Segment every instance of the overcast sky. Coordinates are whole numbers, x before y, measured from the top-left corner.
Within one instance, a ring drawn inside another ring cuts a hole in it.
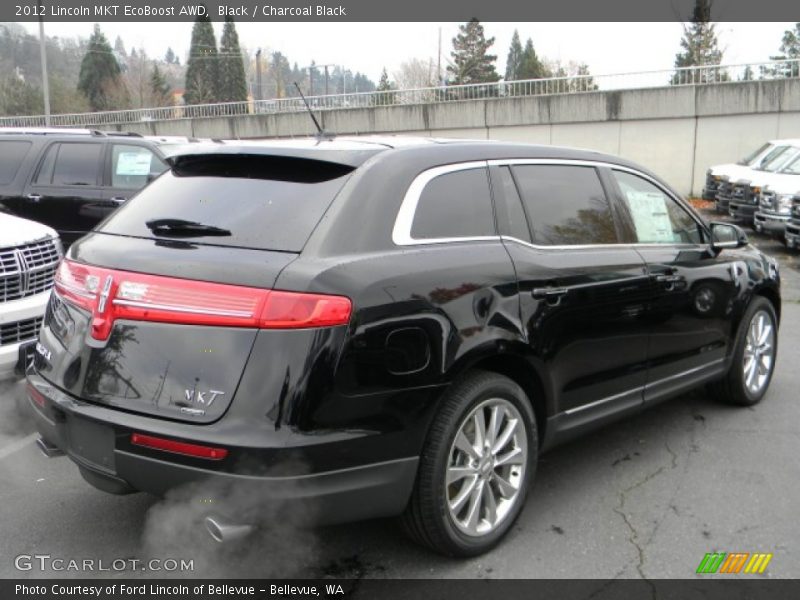
[[[377,81],[384,65],[391,74],[407,58],[436,59],[439,33],[441,28],[443,65],[449,54],[459,23],[305,23],[245,22],[236,24],[242,45],[252,52],[260,47],[266,51],[281,51],[294,63],[304,66],[314,61],[318,64],[342,64]],[[504,23],[485,22],[486,35],[497,38],[491,52],[498,55],[498,70],[502,74],[509,45],[514,29],[518,29],[523,42],[531,36],[538,55],[548,58],[587,63],[594,75],[624,72],[668,69],[672,67],[682,31],[680,23]],[[776,54],[784,31],[794,27],[794,23],[717,23],[724,64],[767,61],[771,54]],[[170,46],[184,61],[190,44],[192,23],[101,23],[102,28],[113,45],[118,34],[122,37],[128,50],[143,47],[149,55],[162,57]],[[45,24],[47,36],[89,37],[93,23],[62,23],[50,22]],[[37,23],[25,23],[31,33],[38,34]],[[222,24],[215,21],[214,25],[219,39]]]

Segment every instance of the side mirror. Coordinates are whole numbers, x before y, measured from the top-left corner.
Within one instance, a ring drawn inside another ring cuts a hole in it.
[[[714,250],[719,251],[726,248],[740,248],[746,246],[749,242],[746,233],[739,227],[730,223],[716,222],[712,222],[710,225],[712,239],[711,246]]]

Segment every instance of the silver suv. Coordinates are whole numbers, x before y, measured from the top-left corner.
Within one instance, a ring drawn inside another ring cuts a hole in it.
[[[54,230],[44,225],[0,212],[0,380],[12,377],[16,369],[18,375],[23,372],[32,353],[53,283],[55,269],[63,254],[60,240]]]

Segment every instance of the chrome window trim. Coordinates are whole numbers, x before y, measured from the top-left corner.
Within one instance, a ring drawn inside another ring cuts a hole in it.
[[[624,171],[640,177],[651,183],[675,202],[710,236],[708,228],[705,223],[696,216],[692,210],[688,210],[683,201],[651,176],[637,169],[609,162],[577,159],[538,158],[528,159],[510,159],[494,159],[448,164],[425,170],[413,180],[406,193],[397,214],[392,233],[392,242],[398,246],[411,246],[460,242],[513,241],[532,248],[543,250],[551,249],[555,250],[611,248],[662,247],[668,246],[688,248],[706,247],[706,244],[679,243],[668,244],[640,243],[566,245],[538,245],[505,235],[452,237],[448,238],[412,238],[411,229],[421,194],[427,184],[440,175],[465,170],[495,166],[546,165],[580,166]]]

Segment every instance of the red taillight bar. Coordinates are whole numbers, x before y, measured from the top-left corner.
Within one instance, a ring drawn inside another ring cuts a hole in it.
[[[322,327],[348,324],[353,305],[347,297],[272,290],[175,278],[95,267],[64,259],[56,272],[55,289],[65,300],[92,313],[91,336],[99,340],[107,339],[116,319],[184,324],[278,329]]]
[[[133,433],[131,436],[131,443],[135,445],[172,453],[212,460],[223,460],[227,455],[229,450],[222,448],[218,448],[177,441],[138,433]]]

